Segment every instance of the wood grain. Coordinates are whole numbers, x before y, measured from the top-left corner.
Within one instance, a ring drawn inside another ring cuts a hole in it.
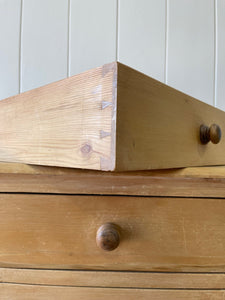
[[[218,145],[208,144],[202,145],[200,139],[200,127],[203,123],[208,127],[215,122],[225,133],[225,113],[219,110],[171,88],[145,75],[119,63],[112,63],[26,93],[5,100],[0,103],[0,161],[16,162],[32,164],[115,171],[122,171],[173,168],[192,166],[217,165],[225,164],[224,150],[225,144],[223,137]]]
[[[68,175],[81,176],[81,174],[86,176],[91,174],[97,176],[101,176],[102,180],[103,180],[109,176],[113,176],[122,179],[123,176],[127,176],[127,178],[134,176],[138,177],[139,175],[145,176],[149,178],[156,177],[161,178],[165,177],[172,178],[177,178],[181,179],[186,178],[196,178],[201,179],[205,178],[210,179],[221,179],[225,178],[225,166],[196,167],[180,168],[169,169],[149,170],[142,171],[122,172],[102,172],[91,170],[82,170],[70,168],[66,168],[43,166],[33,165],[18,163],[8,163],[0,162],[0,174],[5,175],[13,174],[18,176],[23,175],[30,175],[28,176],[37,175],[41,176],[48,175],[63,176]]]
[[[115,153],[114,154],[115,147],[114,134],[111,134],[114,129],[114,114],[115,82],[117,66],[113,63],[57,82],[7,99],[0,103],[0,118],[2,121],[0,128],[1,143],[0,152],[0,161],[21,162],[42,165],[52,165],[94,169],[114,169]]]
[[[224,200],[216,199],[125,197],[82,196],[28,195],[0,194],[0,267],[46,268],[53,269],[77,269],[155,271],[224,272],[225,226],[224,222],[225,204]],[[96,233],[99,227],[106,222],[111,222],[118,225],[121,229],[121,239],[119,247],[111,252],[104,251],[96,245]]]
[[[150,288],[173,289],[225,289],[225,273],[219,273],[206,274],[200,273],[180,273],[132,272],[95,271],[48,270],[21,269],[5,268],[0,268],[0,283],[10,283],[43,285],[89,287],[105,287],[136,288]]]
[[[110,288],[95,288],[77,287],[43,286],[28,285],[8,284],[0,284],[0,294],[3,300],[35,300],[39,299],[46,300],[59,300],[63,299],[68,300],[91,300],[89,299],[98,300],[103,300],[107,299],[112,300],[135,300],[139,299],[148,300],[168,300],[181,299],[194,300],[192,299],[201,300],[215,300],[224,299],[225,295],[225,290],[162,290],[140,289],[132,289]]]
[[[225,192],[225,167],[196,167],[180,169],[144,171],[140,172],[102,172],[86,170],[82,170],[67,168],[47,167],[17,164],[0,163],[0,192],[50,193],[59,194],[86,194],[125,195],[148,196],[163,196],[208,197],[217,197],[224,198]]]
[[[106,223],[102,225],[101,225],[96,234],[96,244],[102,249],[106,251],[112,251],[116,249],[119,245],[120,241],[120,229],[116,224],[110,223]]]
[[[165,85],[162,83],[153,79],[122,64],[118,64],[117,110],[117,127],[116,150],[116,169],[121,171],[169,168],[212,165],[221,165],[225,164],[225,157],[224,153],[225,145],[225,140],[223,136],[218,146],[211,143],[203,146],[200,141],[200,127],[202,123],[208,126],[214,123],[218,124],[223,132],[225,132],[225,123],[224,112]]]

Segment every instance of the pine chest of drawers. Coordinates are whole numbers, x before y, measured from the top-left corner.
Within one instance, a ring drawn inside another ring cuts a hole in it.
[[[63,168],[28,166],[20,164],[0,164],[0,171],[0,290],[0,299],[65,299],[213,299],[225,299],[225,167],[208,167],[153,171],[118,173],[76,170]]]

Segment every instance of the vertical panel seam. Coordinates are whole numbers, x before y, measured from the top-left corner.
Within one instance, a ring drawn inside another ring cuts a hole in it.
[[[165,52],[164,56],[165,54],[164,67],[164,83],[167,84],[168,78],[168,7],[169,3],[168,5],[169,0],[165,0]]]
[[[218,6],[218,1],[216,0],[214,0],[214,84],[213,89],[214,87],[213,94],[213,104],[216,108],[217,102],[217,72],[218,56],[218,52],[217,54],[218,48],[218,12],[217,8]]]
[[[18,93],[21,93],[22,89],[22,33],[23,25],[22,27],[23,21],[23,0],[21,0],[20,7],[20,20],[19,37],[19,72],[18,76],[19,84],[18,84],[19,86]]]
[[[67,77],[69,77],[71,72],[70,71],[70,54],[71,38],[71,31],[70,33],[71,27],[71,0],[68,0],[68,19],[67,36]]]
[[[120,60],[119,59],[119,1],[121,0],[116,0],[116,61]]]

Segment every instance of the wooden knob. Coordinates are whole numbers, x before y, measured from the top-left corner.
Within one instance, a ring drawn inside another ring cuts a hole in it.
[[[213,124],[209,127],[205,125],[201,125],[200,128],[200,139],[202,144],[206,144],[210,141],[214,144],[218,144],[220,142],[222,133],[220,128],[217,124]]]
[[[111,251],[117,248],[120,242],[120,229],[118,225],[111,223],[108,223],[104,224],[98,229],[96,237],[96,242],[98,246],[104,250],[109,251]]]

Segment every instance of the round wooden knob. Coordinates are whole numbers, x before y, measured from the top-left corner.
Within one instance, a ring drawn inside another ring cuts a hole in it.
[[[104,224],[98,229],[96,237],[96,242],[98,246],[104,250],[109,251],[111,251],[117,248],[120,242],[120,229],[118,225],[111,223],[108,223]]]
[[[206,144],[210,141],[214,144],[218,144],[220,142],[222,134],[220,127],[216,124],[213,124],[209,127],[205,125],[201,125],[200,128],[200,139],[202,144]]]

